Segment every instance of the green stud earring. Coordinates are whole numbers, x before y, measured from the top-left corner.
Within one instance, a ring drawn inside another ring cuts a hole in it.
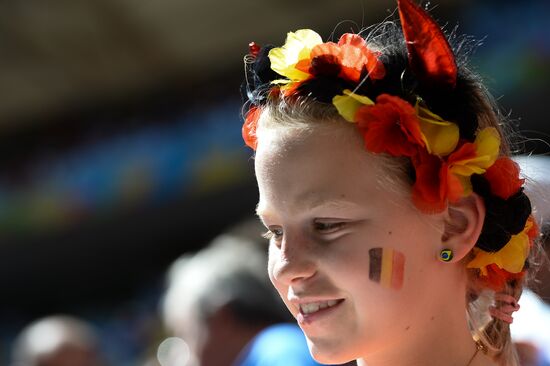
[[[448,262],[452,260],[453,259],[453,255],[452,250],[448,249],[442,249],[440,253],[440,260],[444,262]]]

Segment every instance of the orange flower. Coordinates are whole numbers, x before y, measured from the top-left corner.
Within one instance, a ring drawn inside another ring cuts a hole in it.
[[[367,70],[370,80],[381,80],[385,75],[385,69],[382,62],[378,60],[379,52],[374,52],[369,49],[365,40],[360,36],[356,34],[347,33],[342,35],[338,43],[341,49],[341,56],[343,69],[342,74],[350,80],[359,81],[360,78],[365,69]]]
[[[525,180],[519,178],[519,174],[520,170],[518,164],[509,158],[507,157],[501,157],[495,161],[495,162],[486,172],[484,176],[489,183],[493,194],[505,200],[517,193],[522,186]]]
[[[420,130],[419,121],[414,108],[409,103],[398,97],[386,94],[382,94],[377,97],[375,106],[363,106],[358,109],[355,118],[359,129],[363,134],[367,150],[376,153],[387,153],[394,156],[407,156],[411,157],[417,154],[419,147],[426,147]]]
[[[327,42],[315,46],[311,51],[309,59],[304,59],[296,64],[296,69],[297,69],[312,76],[315,75],[338,76],[342,68],[341,61],[341,51],[338,45],[332,42]]]
[[[336,76],[340,78],[354,83],[358,83],[362,77],[368,75],[370,79],[375,80],[382,79],[386,73],[383,64],[378,59],[378,54],[368,49],[366,41],[360,36],[355,34],[347,33],[342,36],[337,44],[333,42],[328,42],[316,45],[312,49],[309,58],[305,58],[296,63],[295,68],[303,73],[313,76],[325,75],[328,76]]]
[[[257,144],[257,139],[256,132],[258,120],[261,114],[261,109],[253,105],[248,112],[245,119],[242,129],[242,136],[245,144],[254,150],[256,150]]]
[[[525,274],[525,270],[518,273],[512,273],[508,272],[503,269],[499,268],[496,264],[491,264],[486,267],[487,271],[487,275],[482,275],[479,277],[483,286],[491,289],[497,292],[501,291],[505,288],[506,282],[513,279],[520,280]]]

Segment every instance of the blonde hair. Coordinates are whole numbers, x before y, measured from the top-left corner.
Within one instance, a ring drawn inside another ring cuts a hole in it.
[[[446,119],[457,123],[461,129],[461,136],[472,140],[478,130],[487,127],[495,127],[501,138],[500,156],[510,156],[514,148],[514,140],[517,136],[505,117],[499,112],[494,100],[477,75],[466,66],[467,54],[472,49],[472,41],[467,38],[460,38],[452,34],[449,39],[457,57],[458,71],[457,85],[454,91],[442,96],[425,89],[414,92],[423,98],[433,111]],[[465,269],[468,273],[467,306],[466,310],[473,337],[484,344],[488,353],[500,366],[518,366],[518,360],[511,338],[509,324],[501,319],[490,317],[488,308],[495,303],[494,292],[489,290],[482,280],[479,269]],[[334,123],[346,123],[332,104],[318,99],[308,93],[293,95],[289,98],[283,93],[275,94],[270,90],[270,96],[261,107],[262,115],[257,126],[259,133],[265,128],[290,128],[305,133],[321,124]],[[408,69],[407,51],[400,27],[391,22],[385,22],[377,26],[365,37],[371,48],[381,51],[380,59],[386,69],[386,77],[378,82],[375,94],[382,92],[400,96],[412,93],[403,77]],[[391,157],[381,154],[393,176],[410,183],[414,182],[414,171],[409,159]],[[513,296],[517,301],[523,290],[525,279],[509,279],[501,293]],[[530,270],[534,263],[533,258],[538,251],[532,250],[525,266]],[[464,268],[473,254],[464,260]]]

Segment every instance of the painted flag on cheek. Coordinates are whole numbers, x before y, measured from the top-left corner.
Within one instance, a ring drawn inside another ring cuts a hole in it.
[[[369,250],[370,263],[369,272],[369,279],[380,284],[384,287],[396,289],[400,289],[403,285],[405,257],[402,253],[391,248],[373,248]]]

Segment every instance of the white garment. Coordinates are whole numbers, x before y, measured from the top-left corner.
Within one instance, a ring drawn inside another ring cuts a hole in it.
[[[544,302],[541,298],[531,291],[526,289],[519,300],[520,308],[514,315],[514,320],[510,327],[513,341],[518,341],[531,342],[539,348],[546,362],[550,364],[550,305]]]

